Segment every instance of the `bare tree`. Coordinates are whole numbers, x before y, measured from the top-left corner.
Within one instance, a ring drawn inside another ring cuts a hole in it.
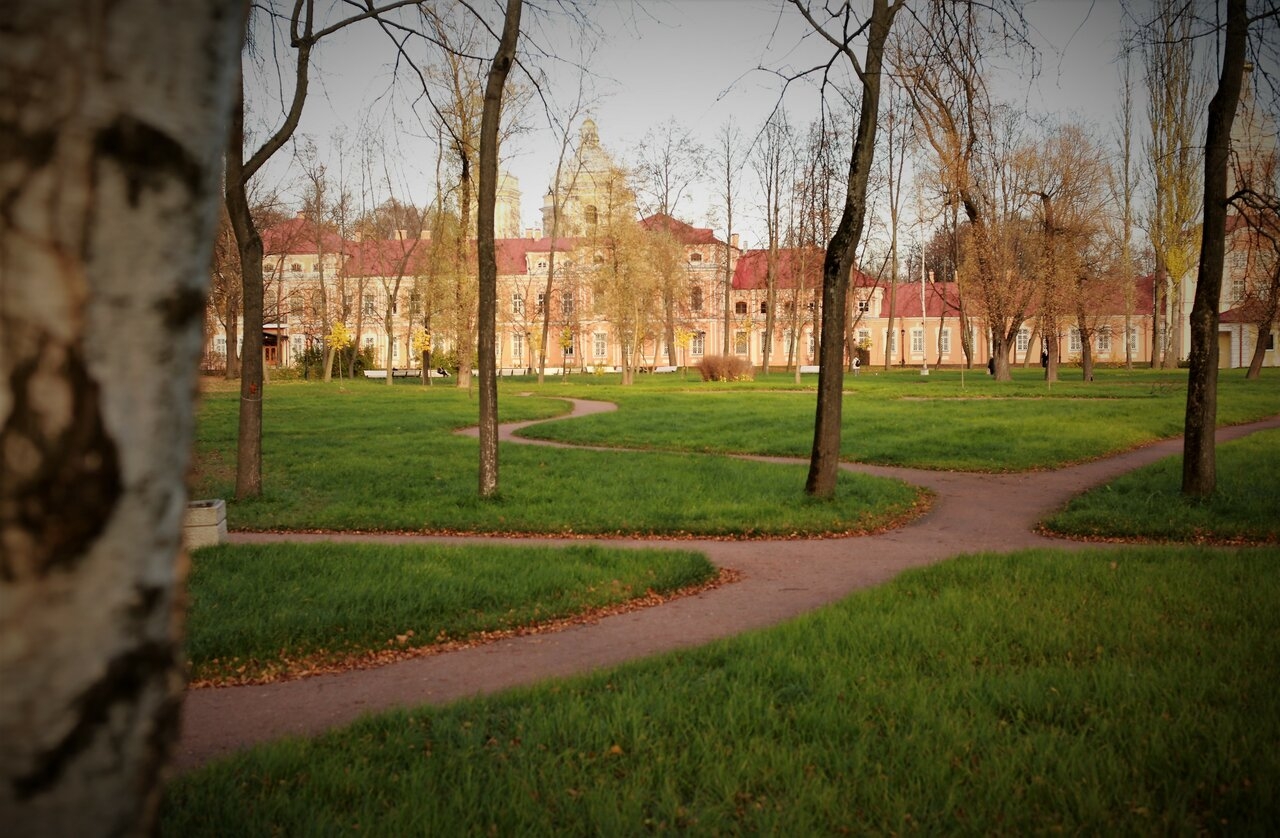
[[[740,131],[731,118],[722,125],[716,137],[715,156],[715,165],[722,178],[720,182],[720,193],[721,207],[725,213],[725,240],[723,270],[724,274],[723,293],[723,338],[722,355],[730,355],[733,329],[732,290],[734,234],[733,230],[735,201],[738,193],[737,179],[745,153]]]
[[[784,189],[791,183],[790,162],[794,155],[794,138],[784,110],[777,110],[772,113],[760,132],[753,157],[754,169],[761,188],[765,222],[767,255],[766,266],[765,324],[762,351],[763,372],[770,372],[770,356],[776,324],[779,251],[782,244],[782,209]]]
[[[1176,367],[1181,354],[1181,281],[1195,263],[1195,222],[1203,204],[1203,185],[1197,172],[1200,165],[1199,133],[1207,94],[1207,82],[1196,66],[1193,30],[1195,7],[1186,0],[1157,0],[1152,19],[1140,28],[1144,79],[1147,95],[1147,112],[1150,134],[1146,142],[1147,161],[1150,169],[1151,201],[1148,217],[1148,232],[1155,255],[1156,282],[1152,366]]]
[[[900,63],[906,86],[918,116],[917,127],[921,138],[931,153],[945,193],[954,196],[969,221],[964,231],[960,283],[965,297],[979,308],[987,321],[996,380],[1009,381],[1009,349],[1025,319],[1033,287],[1027,280],[1020,250],[1026,239],[1021,218],[1027,195],[1016,151],[1021,144],[1021,113],[991,100],[984,73],[986,57],[995,50],[1025,43],[1024,23],[1015,13],[978,3],[931,3],[915,34],[901,54]]]
[[[496,296],[497,270],[494,221],[498,172],[498,141],[504,89],[508,75],[515,61],[523,0],[507,0],[501,36],[488,73],[484,95],[480,137],[480,185],[478,215],[479,307],[479,430],[479,493],[482,499],[494,497],[498,491],[498,452],[496,364]]]
[[[0,810],[7,835],[116,835],[154,832],[163,772],[174,742],[183,683],[181,534],[204,306],[217,213],[219,154],[227,129],[244,18],[224,3],[201,0],[125,0],[109,3],[22,0],[6,4],[0,34],[0,208],[0,533],[0,668],[4,682],[0,713]]]
[[[264,289],[262,265],[263,249],[260,233],[250,211],[249,184],[266,163],[289,141],[298,126],[308,92],[313,51],[322,39],[357,22],[374,18],[411,4],[414,0],[393,0],[382,5],[371,4],[325,25],[317,25],[315,0],[296,0],[288,19],[288,43],[294,51],[293,89],[281,122],[254,152],[248,154],[245,121],[244,71],[245,55],[240,60],[241,78],[239,98],[233,110],[226,151],[225,201],[239,249],[243,281],[243,311],[244,325],[240,405],[237,448],[236,498],[257,497],[262,492],[262,420]],[[283,18],[270,3],[260,7],[270,19]]]
[[[866,213],[866,194],[874,156],[882,67],[891,26],[902,5],[901,1],[873,0],[870,14],[862,20],[847,2],[834,9],[799,0],[791,1],[815,33],[829,44],[834,53],[824,67],[845,61],[862,84],[861,105],[849,164],[844,205],[839,224],[828,245],[823,269],[822,328],[815,432],[805,493],[818,497],[832,497],[835,492],[839,466],[842,412],[844,336],[849,280],[854,263]],[[856,40],[866,35],[865,55],[859,59],[853,48]]]
[[[1208,497],[1216,489],[1216,428],[1219,306],[1225,255],[1225,237],[1228,197],[1227,191],[1232,127],[1240,97],[1250,22],[1246,0],[1228,0],[1221,69],[1217,89],[1209,103],[1206,130],[1203,192],[1204,212],[1197,283],[1191,317],[1191,346],[1184,434],[1182,494],[1191,497]]]

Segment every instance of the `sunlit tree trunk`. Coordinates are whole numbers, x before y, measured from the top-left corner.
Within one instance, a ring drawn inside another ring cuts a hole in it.
[[[0,26],[0,219],[0,833],[16,836],[146,835],[154,830],[163,769],[175,737],[183,682],[181,534],[204,311],[217,206],[218,180],[243,26],[243,8],[214,0],[10,0]]]
[[[480,187],[478,213],[479,311],[479,448],[479,493],[482,498],[493,497],[498,491],[498,450],[496,364],[496,294],[497,272],[495,236],[495,210],[498,169],[498,133],[504,85],[515,59],[523,0],[507,0],[503,31],[488,76],[484,97],[480,141]]]

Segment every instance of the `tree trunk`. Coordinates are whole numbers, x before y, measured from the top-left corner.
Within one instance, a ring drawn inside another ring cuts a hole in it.
[[[1246,380],[1255,380],[1260,378],[1260,373],[1265,357],[1267,340],[1270,334],[1271,322],[1258,324],[1256,341],[1250,364],[1246,374]]]
[[[1193,497],[1205,497],[1212,494],[1216,486],[1215,446],[1219,308],[1225,252],[1226,201],[1231,132],[1242,83],[1248,27],[1246,0],[1229,0],[1220,82],[1208,108],[1204,178],[1204,218],[1198,276],[1191,318],[1191,346],[1184,437],[1182,494]]]
[[[224,330],[227,348],[226,352],[225,375],[226,380],[232,380],[240,376],[238,319],[240,315],[239,308],[229,301],[227,306],[226,319]]]
[[[814,438],[805,490],[811,496],[825,498],[834,497],[838,477],[842,422],[844,327],[848,284],[865,218],[867,186],[874,156],[880,87],[880,77],[885,45],[898,5],[889,6],[885,0],[874,0],[869,22],[870,26],[863,77],[863,89],[857,134],[850,160],[845,201],[841,219],[827,249],[823,270],[820,360]]]
[[[498,493],[498,441],[496,367],[496,310],[497,276],[495,233],[495,209],[498,168],[498,134],[504,85],[515,60],[523,0],[507,0],[503,32],[487,77],[482,116],[480,147],[480,187],[478,213],[479,309],[478,321],[479,335],[479,493],[482,498],[491,498]]]
[[[212,0],[119,0],[111,3],[62,0],[21,0],[5,4],[0,37],[0,291],[0,674],[0,828],[9,836],[143,835],[154,832],[163,770],[176,735],[183,681],[181,532],[187,467],[194,431],[194,402],[223,147],[244,23],[240,10]]]
[[[244,325],[241,359],[241,397],[238,419],[236,483],[236,499],[259,497],[262,490],[262,467],[261,444],[262,420],[264,292],[263,267],[263,244],[251,214],[247,195],[243,159],[244,127],[244,106],[243,83],[241,79],[233,108],[226,155],[226,181],[225,202],[240,253],[242,281],[242,306]]]

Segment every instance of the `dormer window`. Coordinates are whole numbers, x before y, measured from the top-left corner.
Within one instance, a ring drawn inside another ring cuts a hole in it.
[[[544,271],[547,267],[547,260],[539,260],[537,263],[537,268]]]
[[[291,263],[291,271],[296,272],[302,272],[303,268],[302,263],[293,262],[295,263]]]
[[[698,252],[690,253],[689,262],[699,262],[703,261],[703,255]]]

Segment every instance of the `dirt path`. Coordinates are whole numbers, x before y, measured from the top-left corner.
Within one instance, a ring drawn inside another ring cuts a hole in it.
[[[1054,471],[1007,475],[976,474],[855,465],[845,466],[856,471],[898,478],[930,489],[937,495],[931,512],[901,529],[875,536],[787,541],[608,541],[613,544],[702,550],[716,565],[741,571],[741,581],[686,598],[553,633],[533,635],[383,666],[274,684],[188,691],[184,702],[181,738],[173,761],[178,770],[186,770],[236,750],[287,735],[309,736],[351,722],[361,715],[402,706],[440,704],[551,678],[577,674],[665,651],[693,646],[777,623],[889,579],[908,568],[930,564],[962,552],[1004,551],[1043,546],[1078,549],[1100,546],[1046,538],[1033,533],[1034,524],[1077,493],[1181,450],[1181,439],[1171,439],[1113,457]],[[466,540],[458,537],[234,534],[235,542],[266,542],[276,540],[353,540],[394,542]],[[1280,425],[1280,417],[1218,430],[1219,442]],[[571,417],[613,409],[613,404],[575,400]],[[549,445],[514,438],[512,434],[531,422],[501,427],[502,439]],[[538,543],[585,543],[581,540],[546,539]]]

